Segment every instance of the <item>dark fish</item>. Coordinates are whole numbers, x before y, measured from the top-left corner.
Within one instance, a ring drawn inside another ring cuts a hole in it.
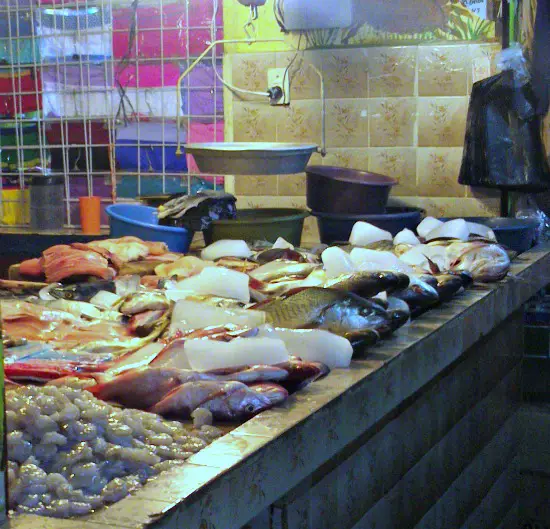
[[[460,291],[464,289],[464,279],[460,275],[456,274],[439,274],[436,276],[437,282],[437,286],[436,288],[439,296],[440,302],[444,302],[449,301]]]
[[[388,251],[392,252],[394,247],[393,242],[392,240],[384,240],[380,241],[377,241],[364,246],[364,248],[379,251]]]
[[[386,311],[390,317],[393,330],[396,330],[406,324],[410,320],[411,316],[411,312],[409,307],[407,303],[399,298],[393,297],[388,297]]]
[[[67,300],[89,302],[99,291],[107,291],[112,293],[116,293],[116,286],[114,281],[105,280],[95,281],[96,282],[74,284],[62,287],[57,287],[49,289],[51,296],[57,299],[63,299]]]
[[[352,340],[359,339],[369,344],[376,343],[378,339],[391,333],[392,329],[390,317],[382,307],[376,303],[349,292],[325,288],[312,287],[303,289],[283,299],[278,299],[261,306],[266,313],[268,322],[277,327],[296,329],[321,328]]]
[[[383,272],[360,272],[343,275],[328,281],[325,285],[328,288],[352,292],[362,297],[369,298],[385,291],[390,292],[394,290],[401,290],[405,288],[409,285],[409,278],[406,274],[381,271]]]
[[[414,316],[417,310],[420,309],[424,310],[435,305],[439,302],[439,296],[437,290],[437,280],[435,279],[436,286],[435,288],[426,281],[417,277],[412,276],[411,279],[410,285],[405,289],[393,292],[392,296],[405,301],[410,308],[413,315]]]
[[[272,261],[278,260],[291,261],[300,263],[304,263],[308,261],[307,257],[298,251],[287,248],[273,249],[263,250],[257,253],[254,258],[256,262],[261,264],[265,264]]]

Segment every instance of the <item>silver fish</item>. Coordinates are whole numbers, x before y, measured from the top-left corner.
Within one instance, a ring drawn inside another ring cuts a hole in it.
[[[302,279],[306,277],[320,265],[318,265],[311,263],[300,263],[292,261],[282,260],[276,260],[267,263],[250,272],[249,275],[255,279],[264,282],[270,282],[280,280],[287,280],[293,278],[298,279]]]
[[[484,282],[493,282],[501,280],[506,276],[510,269],[511,262],[508,253],[502,247],[497,244],[491,244],[475,241],[477,242],[455,242],[448,246],[446,250],[446,255],[449,265],[450,271],[457,271],[468,272],[475,281]]]

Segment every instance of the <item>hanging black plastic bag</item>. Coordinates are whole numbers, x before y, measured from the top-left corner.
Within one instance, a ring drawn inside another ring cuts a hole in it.
[[[533,90],[521,49],[517,46],[502,51],[501,58],[502,73],[478,82],[473,85],[468,113],[465,146],[459,180],[460,184],[474,186],[500,188],[530,192],[542,191],[550,188],[550,171],[542,138],[542,117],[537,110],[538,102]]]

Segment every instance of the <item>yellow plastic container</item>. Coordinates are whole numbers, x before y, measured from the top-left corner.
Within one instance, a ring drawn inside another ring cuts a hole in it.
[[[11,226],[16,225],[27,225],[30,221],[30,194],[28,189],[2,189],[1,194],[1,220],[2,224]]]

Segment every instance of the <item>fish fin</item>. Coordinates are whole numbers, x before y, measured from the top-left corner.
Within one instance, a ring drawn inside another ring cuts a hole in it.
[[[427,259],[430,270],[430,271],[433,275],[441,273],[441,271],[438,265],[428,257],[424,255],[425,258]]]

